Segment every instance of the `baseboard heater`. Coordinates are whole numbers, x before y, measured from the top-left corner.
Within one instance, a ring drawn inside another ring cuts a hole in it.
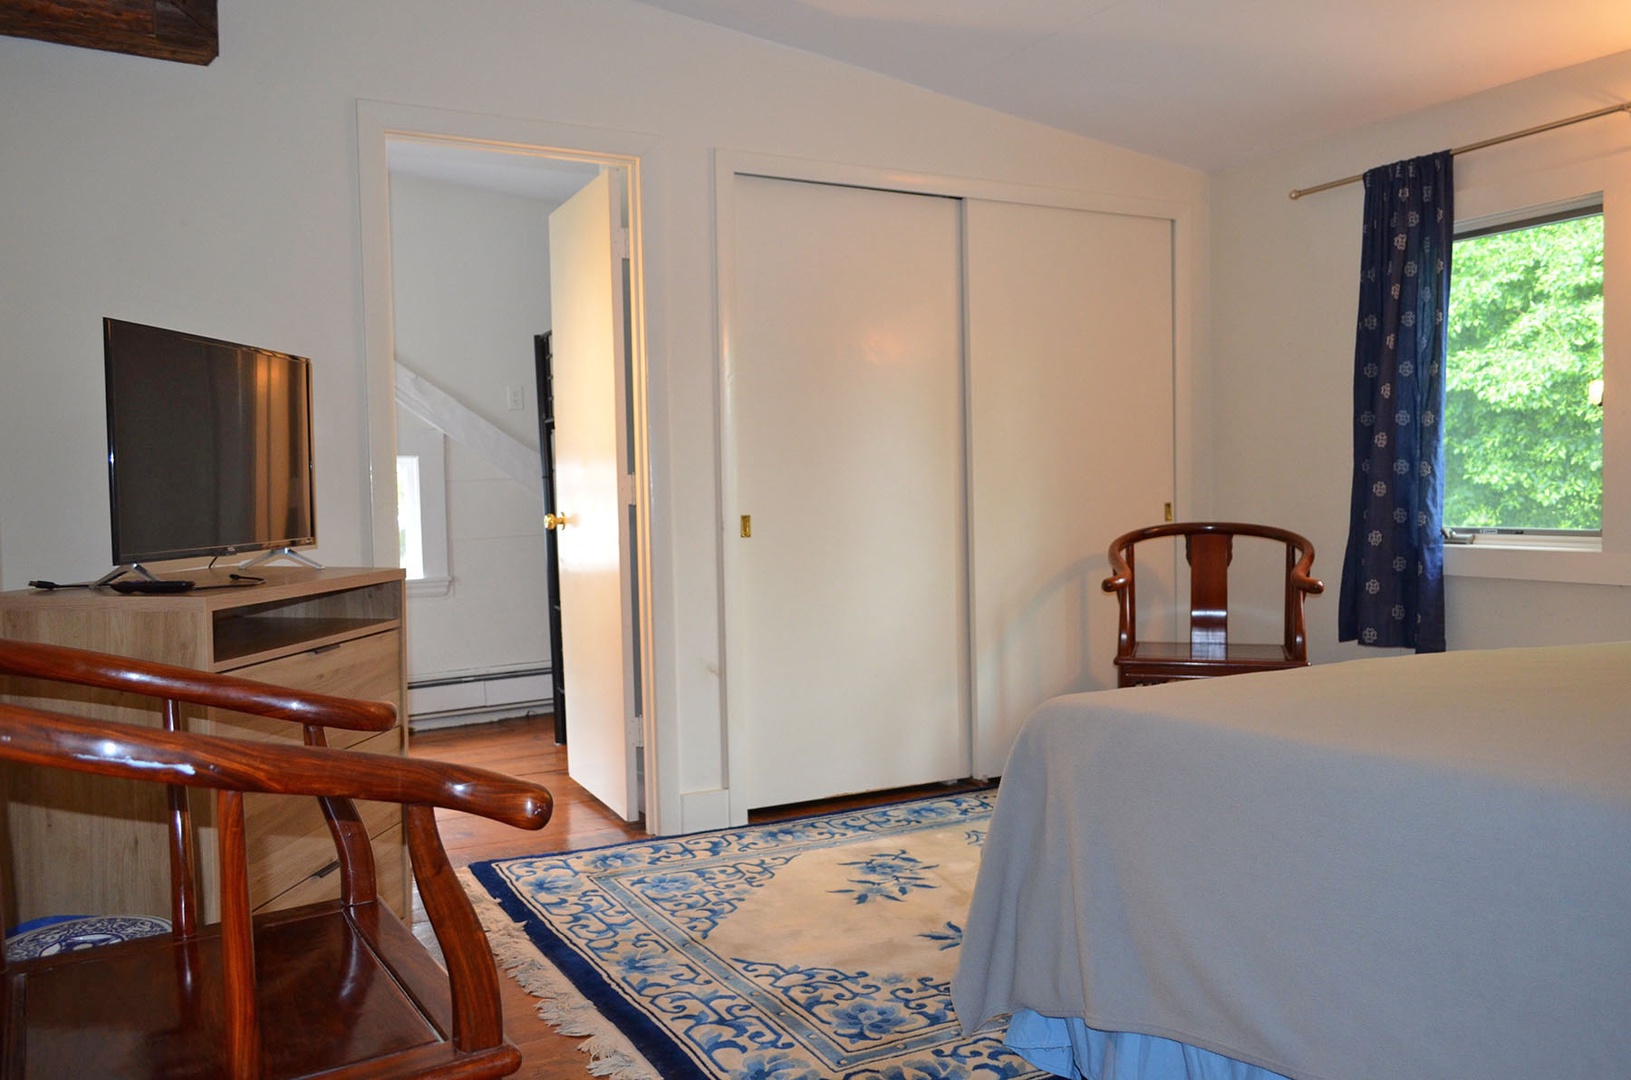
[[[553,693],[550,666],[543,665],[492,671],[454,673],[409,680],[407,709],[410,729],[421,731],[477,723],[532,713],[547,712],[552,708]]]

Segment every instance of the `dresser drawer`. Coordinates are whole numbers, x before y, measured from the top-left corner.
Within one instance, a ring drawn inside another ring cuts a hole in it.
[[[408,863],[402,823],[398,823],[372,839],[377,891],[404,923],[408,923],[412,916],[408,885]],[[292,887],[262,906],[267,909],[283,909],[326,900],[338,899],[340,895],[341,874],[332,857],[320,870],[304,878]]]
[[[246,817],[253,813],[263,821],[249,826],[251,838],[248,847],[251,906],[257,910],[288,907],[314,899],[338,898],[340,877],[332,837],[314,799],[304,799],[310,806],[310,815],[246,806]],[[400,804],[358,802],[356,806],[374,846],[377,876],[382,896],[392,897],[386,881],[401,878],[400,871],[389,873],[392,861],[400,862],[402,851],[385,838],[392,837],[400,844],[402,817]],[[317,897],[290,896],[299,886],[332,878],[332,889]],[[273,829],[264,828],[268,818],[278,819]]]
[[[282,895],[334,862],[336,855],[333,839],[317,799],[307,796],[251,794],[245,796],[246,851],[252,908],[292,906],[281,900]],[[401,804],[355,801],[369,838],[379,838],[402,824]],[[396,731],[382,733],[351,748],[358,751],[394,753]],[[334,876],[334,896],[338,896],[338,872]],[[380,858],[376,845],[376,862]]]
[[[321,649],[304,652],[231,670],[232,675],[276,685],[356,699],[387,701],[400,710],[402,688],[400,683],[401,639],[399,630],[390,630]],[[298,744],[302,738],[300,725],[219,710],[211,710],[203,730],[234,737],[267,738]],[[325,735],[330,746],[347,747],[369,737],[374,733],[329,728]],[[395,746],[373,748],[377,753],[401,753],[400,740]]]

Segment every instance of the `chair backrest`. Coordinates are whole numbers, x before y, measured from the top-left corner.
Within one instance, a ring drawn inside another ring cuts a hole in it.
[[[1228,643],[1229,571],[1236,537],[1260,538],[1285,545],[1284,615],[1283,644],[1288,656],[1306,662],[1306,633],[1303,605],[1305,595],[1322,592],[1324,584],[1310,576],[1314,555],[1313,545],[1303,536],[1279,527],[1235,522],[1174,522],[1133,530],[1115,539],[1108,550],[1112,573],[1103,583],[1104,591],[1117,593],[1119,602],[1118,656],[1130,656],[1137,643],[1136,548],[1143,542],[1170,537],[1182,537],[1190,573],[1189,643],[1196,656],[1215,652],[1220,658]]]
[[[515,1055],[504,1043],[496,972],[481,926],[447,859],[435,823],[434,808],[457,809],[532,830],[545,825],[553,805],[547,789],[484,770],[325,747],[323,727],[386,730],[396,722],[393,706],[287,689],[226,676],[62,647],[0,639],[0,675],[130,693],[159,700],[162,728],[76,717],[28,706],[0,703],[0,761],[164,784],[170,791],[169,839],[172,910],[172,955],[189,968],[176,976],[186,986],[198,985],[196,942],[218,957],[219,1000],[199,1014],[221,1018],[208,1040],[219,1039],[225,1076],[259,1077],[266,1055],[261,1034],[285,1036],[262,1025],[261,1012],[278,1007],[277,993],[296,990],[256,984],[257,946],[249,896],[243,809],[245,792],[315,796],[328,823],[341,873],[341,901],[326,904],[360,933],[373,935],[384,914],[376,894],[371,846],[352,799],[403,804],[408,848],[422,902],[447,962],[439,997],[450,999],[448,1056],[438,1067],[404,1073],[399,1060],[379,1075],[499,1075],[476,1068],[472,1053],[496,1067]],[[200,927],[187,790],[214,790],[220,855],[220,924]],[[225,709],[299,723],[305,728],[306,746],[246,741],[178,730],[181,704]],[[11,972],[0,953],[0,989],[45,967],[45,961],[24,961]],[[0,1061],[12,1060],[24,1035],[21,1023],[0,1029]],[[368,940],[368,949],[383,954],[392,939],[388,935]],[[352,1067],[345,1076],[377,1075],[363,1067]],[[86,1021],[84,1038],[92,1039],[99,1023]],[[301,1001],[300,1008],[322,1010],[323,1002]],[[419,948],[400,927],[397,939]],[[429,996],[414,986],[410,998]]]

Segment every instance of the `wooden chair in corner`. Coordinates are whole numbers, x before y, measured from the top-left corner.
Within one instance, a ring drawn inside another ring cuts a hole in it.
[[[1115,660],[1119,686],[1124,687],[1299,667],[1308,665],[1304,608],[1305,596],[1323,592],[1323,583],[1310,575],[1315,552],[1310,542],[1299,534],[1272,526],[1223,522],[1177,522],[1137,529],[1118,537],[1108,548],[1112,574],[1103,583],[1103,590],[1117,594],[1119,605],[1119,637]],[[1248,643],[1231,640],[1228,628],[1228,576],[1236,537],[1251,537],[1285,545],[1284,635],[1279,643]],[[1139,543],[1166,537],[1181,537],[1190,571],[1189,637],[1179,641],[1144,641],[1138,636],[1135,555]]]
[[[392,706],[278,688],[248,680],[55,646],[0,640],[0,671],[60,695],[84,686],[153,698],[162,714],[162,728],[86,719],[24,705],[0,704],[0,761],[157,783],[169,787],[171,933],[0,965],[0,1076],[265,1080],[317,1076],[339,1078],[500,1077],[519,1069],[522,1057],[503,1037],[497,970],[479,921],[445,854],[433,814],[441,806],[531,829],[543,827],[553,810],[548,790],[483,770],[325,747],[323,727],[383,730],[395,723]],[[341,899],[252,915],[246,870],[243,803],[248,792],[316,797],[329,824],[342,874]],[[372,853],[353,798],[403,804],[410,861],[426,912],[445,959],[446,972],[376,894]],[[182,705],[227,709],[304,725],[307,746],[255,743],[179,730]],[[220,858],[220,922],[201,925],[188,788],[213,796]]]

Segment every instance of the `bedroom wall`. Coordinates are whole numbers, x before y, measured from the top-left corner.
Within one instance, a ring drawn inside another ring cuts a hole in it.
[[[0,38],[0,380],[0,519],[7,589],[37,577],[78,580],[106,569],[108,542],[99,321],[105,315],[171,325],[314,357],[321,560],[336,566],[364,561],[369,548],[366,406],[355,122],[359,99],[575,125],[584,130],[646,133],[655,147],[644,165],[653,478],[655,672],[657,815],[668,832],[681,827],[683,795],[717,790],[725,783],[720,683],[718,465],[712,152],[719,148],[1024,185],[1181,201],[1196,208],[1204,244],[1205,178],[1201,173],[959,103],[884,78],[621,0],[491,0],[454,6],[435,0],[284,0],[223,5],[220,58],[204,68]],[[1204,263],[1180,268],[1196,299],[1179,332],[1183,363],[1202,357],[1194,327],[1205,311]],[[1193,425],[1181,417],[1182,445]]]
[[[1362,186],[1356,184],[1291,201],[1289,190],[1363,172],[1374,166],[1535,126],[1631,99],[1631,52],[1532,79],[1212,175],[1212,228],[1214,511],[1221,516],[1276,522],[1309,535],[1319,553],[1315,568],[1328,591],[1308,604],[1311,655],[1317,662],[1381,653],[1336,641],[1337,594],[1346,539],[1351,462],[1351,396]],[[1605,554],[1570,557],[1451,549],[1447,632],[1450,649],[1631,638],[1631,522],[1631,447],[1624,384],[1631,380],[1631,121],[1616,115],[1456,157],[1456,210],[1462,219],[1603,189],[1609,260],[1605,283],[1605,373],[1612,397],[1605,419]]]
[[[533,335],[550,329],[548,215],[554,204],[396,173],[391,180],[393,310],[398,361],[435,384],[485,420],[536,451],[539,441]],[[545,552],[541,485],[524,486],[455,440],[445,439],[448,554],[451,585],[443,595],[409,595],[408,676],[410,681],[549,664]],[[508,408],[508,389],[522,389],[525,408]]]

